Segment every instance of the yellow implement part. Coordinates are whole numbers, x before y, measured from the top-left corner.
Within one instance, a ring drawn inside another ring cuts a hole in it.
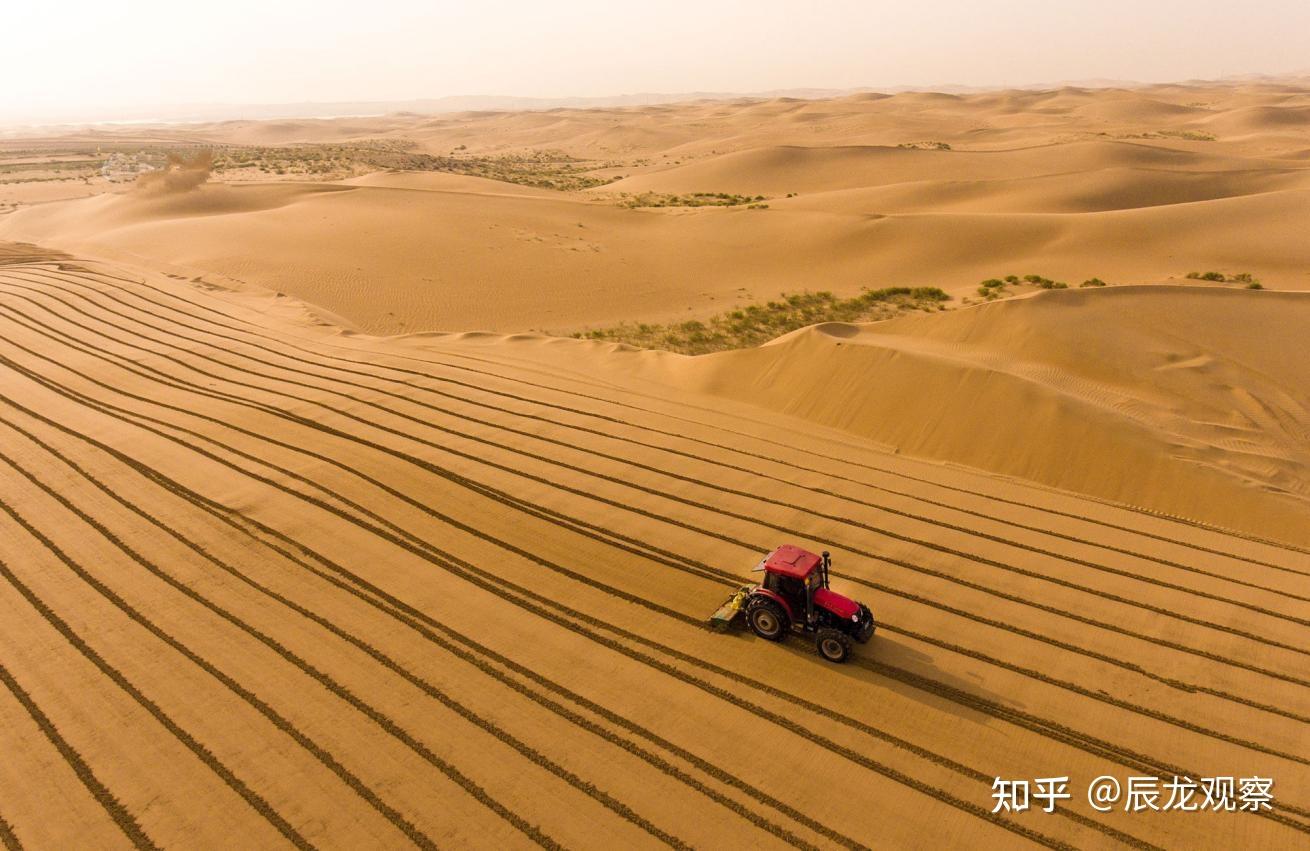
[[[743,586],[730,597],[709,619],[710,626],[717,629],[726,630],[735,618],[752,590],[752,586]]]

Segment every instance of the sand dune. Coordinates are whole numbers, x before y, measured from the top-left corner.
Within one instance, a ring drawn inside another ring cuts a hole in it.
[[[868,441],[756,407],[645,382],[615,359],[580,341],[461,335],[380,340],[304,323],[286,298],[205,291],[174,279],[17,248],[0,265],[0,629],[7,652],[0,672],[6,831],[30,844],[442,845],[856,847],[950,843],[1100,847],[1238,842],[1289,848],[1310,832],[1304,751],[1305,551],[881,451]],[[828,666],[806,648],[707,632],[701,618],[782,538],[835,551],[837,587],[871,603],[883,627],[852,665]],[[1076,796],[1053,814],[989,815],[991,777],[1034,772],[1076,775],[1255,772],[1278,778],[1278,803],[1268,816],[1097,813]],[[1155,293],[1095,293],[1072,311],[1051,297],[957,313],[935,334],[894,323],[879,331],[819,329],[748,354],[761,358],[809,344],[898,359],[973,362],[1014,335],[1072,377],[1084,361],[1038,341],[1051,311],[1059,328],[1078,327],[1078,311],[1168,310]],[[1251,363],[1175,361],[1155,402],[1215,380],[1262,374],[1276,353],[1250,334]],[[1065,393],[1070,405],[1114,401],[1093,387],[1128,365],[1112,357]],[[1179,319],[1179,328],[1206,327],[1211,301],[1244,314],[1246,298],[1219,293]],[[1150,311],[1110,339],[1151,348]],[[1037,384],[1036,367],[1015,361],[1003,381]],[[1302,378],[1295,364],[1256,385]]]
[[[1283,175],[1247,175],[1244,184],[1262,183],[1269,192],[1166,205],[1164,196],[1202,197],[1240,191],[1231,180],[1174,178],[1143,189],[1121,173],[1117,184],[1085,180],[1057,192],[1041,181],[988,187],[1001,207],[1044,212],[986,213],[988,201],[977,186],[934,184],[781,199],[765,211],[719,208],[638,210],[533,192],[408,191],[390,186],[211,186],[174,198],[100,197],[76,204],[38,206],[7,218],[0,231],[31,240],[55,231],[69,247],[236,286],[253,286],[297,295],[372,333],[473,328],[506,331],[534,328],[563,332],[587,326],[696,317],[788,291],[823,288],[851,294],[862,286],[946,284],[962,297],[984,276],[1035,271],[1076,281],[1095,275],[1111,280],[1180,278],[1193,269],[1253,270],[1272,286],[1306,286],[1310,247],[1295,237],[1310,210],[1310,191],[1272,188],[1293,179]],[[1149,206],[1074,216],[1059,211],[1129,203]],[[1228,225],[1236,215],[1248,224],[1241,230]]]
[[[911,316],[871,326],[827,325],[801,331],[767,346],[663,364],[668,386],[692,386],[856,433],[910,454],[969,465],[1121,502],[1248,529],[1278,529],[1277,537],[1310,544],[1306,522],[1310,503],[1310,363],[1289,355],[1310,326],[1310,298],[1302,294],[1133,287],[1101,291],[1053,292],[947,315]]]
[[[169,130],[195,145],[370,140],[448,156],[486,156],[551,150],[615,181],[583,191],[565,192],[464,174],[386,172],[327,183],[274,182],[224,187],[221,177],[176,198],[111,197],[22,208],[0,219],[0,236],[64,247],[222,283],[292,293],[367,332],[543,329],[557,334],[620,323],[699,319],[747,301],[772,299],[780,292],[827,289],[849,296],[868,286],[939,285],[959,298],[970,296],[979,280],[998,275],[1035,273],[1077,282],[1093,277],[1124,283],[1176,281],[1192,270],[1252,274],[1273,289],[1310,287],[1310,245],[1302,236],[1310,177],[1307,93],[1293,88],[1251,85],[997,92],[965,95],[918,93],[811,101],[792,99],[717,101],[638,107],[272,122],[230,122]],[[699,192],[763,196],[768,209],[623,208],[623,194],[661,196]]]

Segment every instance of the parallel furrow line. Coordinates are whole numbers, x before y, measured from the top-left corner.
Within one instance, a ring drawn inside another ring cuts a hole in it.
[[[781,505],[922,547],[1039,581],[1057,585],[1196,625],[1232,634],[1254,642],[1309,656],[1310,650],[1303,646],[1278,641],[1253,632],[1192,616],[1163,607],[1104,591],[982,556],[865,524],[846,518],[820,513],[801,506],[778,503]],[[499,449],[544,463],[682,504],[698,510],[707,511],[773,529],[792,536],[803,536],[802,532],[763,518],[712,506],[692,499],[638,484],[622,477],[605,474],[556,459],[497,443],[488,439],[440,426],[343,394],[352,400],[414,421],[420,425],[480,444]],[[476,455],[451,448],[313,400],[317,407],[363,425],[499,470],[543,483],[576,495],[622,507],[626,506],[588,491],[568,486]],[[269,405],[232,394],[217,394],[233,403],[255,408],[345,439],[354,441],[402,459],[410,457],[400,451]],[[1263,615],[1310,627],[1310,621],[1229,598],[1154,580],[1149,580],[1155,584],[1254,611]],[[216,375],[161,355],[185,368],[216,379],[294,401],[300,401],[286,394]],[[883,559],[877,554],[853,545],[834,541],[834,545],[853,553],[875,559]],[[199,386],[161,373],[149,367],[141,367],[164,379],[202,390]],[[5,309],[30,320],[27,315],[10,307]],[[727,490],[720,486],[697,482],[721,490]],[[48,329],[55,334],[61,333]]]
[[[1310,687],[1310,682],[1299,678],[1170,641],[1134,632],[1117,625],[1104,622],[1024,598],[995,590],[946,573],[888,557],[869,554],[873,558],[1020,604],[1128,636],[1296,684]],[[435,518],[475,535],[486,538],[480,531],[459,523],[452,518],[434,511],[429,505],[415,500],[342,463],[337,459],[284,443],[264,434],[258,434],[195,412],[186,410],[155,400],[150,400],[115,389],[91,377],[65,366],[63,368],[111,392],[201,419],[265,442],[302,454],[352,473]],[[748,549],[758,550],[760,545],[739,540],[726,535],[631,506],[627,506],[596,496],[592,497],[604,503],[674,525]],[[424,461],[404,456],[409,462],[486,496],[516,507],[523,506],[521,501]],[[588,576],[554,566],[554,569],[580,582],[595,586],[596,582]],[[624,599],[650,608],[654,605],[642,597],[618,592]],[[852,576],[852,581],[880,590],[888,590],[895,593],[890,587]],[[55,362],[14,342],[16,347],[52,364]],[[145,416],[111,405],[107,407],[134,417]],[[213,391],[191,387],[192,392],[214,397]],[[44,385],[47,380],[27,371],[27,376]],[[518,550],[517,554],[541,563],[535,555]],[[297,478],[302,478],[296,474],[279,467],[279,472]],[[152,418],[146,418],[169,427],[177,427]],[[706,568],[707,572],[712,571],[726,577],[724,572]],[[0,358],[0,362],[14,364],[6,358]],[[247,406],[256,407],[257,403],[245,402]],[[668,610],[658,606],[659,611],[668,614]],[[198,433],[190,432],[195,436],[208,440]],[[56,387],[56,392],[65,392]],[[228,448],[232,452],[240,451]]]
[[[626,594],[599,583],[589,577],[579,577],[576,573],[544,561],[533,554],[525,552],[516,548],[511,548],[502,542],[497,541],[479,532],[463,527],[467,530],[484,538],[499,546],[509,548],[517,554],[569,576],[572,578],[577,578],[594,587],[606,588],[609,592],[622,595],[631,602],[635,602],[639,604],[663,614],[674,617],[689,623],[700,623],[697,620],[688,616],[651,603],[641,598]],[[1254,743],[1247,743],[1225,735],[1216,733],[1215,737],[1227,740],[1246,746]],[[1190,725],[1186,722],[1180,722],[1176,719],[1171,719],[1167,716],[1163,717],[1173,723],[1178,723],[1188,729],[1196,729],[1194,725]],[[1132,710],[1140,710],[1147,714],[1152,714],[1152,710],[1144,710],[1140,707],[1135,707],[1131,704],[1125,702],[1123,707]],[[1257,749],[1263,749],[1263,746],[1257,745],[1253,745]],[[428,512],[437,516],[429,508]],[[742,543],[743,546],[751,546],[748,544]],[[1261,669],[1255,669],[1259,672],[1268,673],[1259,670]]]
[[[229,464],[234,469],[339,516],[451,573],[572,631],[639,661],[694,685],[744,708],[755,706],[726,691],[566,619],[533,603],[504,593],[508,589],[539,598],[541,602],[625,636],[643,640],[618,628],[544,598],[525,588],[465,562],[456,567],[454,557],[431,546],[419,546],[360,520],[330,505]],[[997,820],[986,809],[962,800],[831,741],[783,717],[759,708],[768,718],[838,754],[889,778],[990,821]],[[876,738],[888,741],[940,764],[953,766],[953,761],[908,743],[862,722],[738,674],[709,664],[654,642],[650,644],[662,652],[683,656],[684,660],[828,716]],[[332,563],[301,542],[293,541],[260,524],[266,533],[280,535],[297,551],[308,553],[327,564]],[[70,430],[9,400],[12,407],[74,437]],[[134,464],[130,458],[91,438],[82,435],[84,440],[106,450],[125,463]],[[689,624],[698,624],[696,619],[668,610],[669,615]],[[971,769],[964,769],[972,776],[990,783],[991,777]],[[1028,829],[1005,821],[1006,828],[1029,834]],[[1067,847],[1052,840],[1038,840],[1051,847]],[[1111,833],[1113,829],[1096,822],[1096,829]],[[243,518],[245,523],[257,523],[252,518]],[[494,576],[494,580],[483,579],[481,575]]]
[[[481,787],[448,762],[437,755],[384,714],[359,698],[326,674],[308,663],[275,640],[210,601],[188,586],[172,578],[101,527],[98,531],[141,566],[183,594],[243,631],[301,670],[401,742],[456,783],[477,800],[544,848],[561,849],[559,844],[522,818],[503,806]],[[0,499],[0,511],[6,513],[79,577],[134,620],[143,625],[149,620],[85,569],[4,501]],[[305,841],[293,832],[287,835],[299,844]],[[98,526],[89,516],[80,515],[86,521]],[[7,573],[5,577],[15,582],[17,578]]]
[[[297,742],[420,848],[435,849],[436,844],[395,809],[388,805],[361,780],[316,742],[296,728],[294,724],[265,701],[207,660],[147,619],[138,610],[129,607],[125,613],[149,632],[230,690],[271,722],[273,726]],[[8,457],[0,452],[0,461],[8,465],[29,481],[67,506],[68,502]],[[20,433],[27,434],[8,420],[0,418],[1,423]],[[47,450],[59,457],[53,450],[47,446]]]
[[[421,556],[426,556],[427,554],[423,548],[415,548],[413,545],[386,532],[381,530],[373,529],[373,533],[392,540],[393,542],[410,550]],[[678,651],[674,651],[670,648],[663,647],[662,645],[655,645],[665,652],[672,653],[676,655],[680,655],[692,660],[696,664],[702,667],[710,668],[714,668],[717,672],[721,672],[728,676],[754,684],[754,682],[746,679],[727,671],[723,671],[700,660],[695,660],[690,657],[686,657],[686,654],[679,654]],[[334,511],[344,518],[352,522],[359,523],[359,521],[328,505],[306,497],[300,494],[301,499],[306,499],[318,503],[319,507],[330,511]],[[1040,735],[1051,737],[1049,728],[1027,725],[1021,721],[1017,722],[1012,718],[1008,720],[1021,726],[1027,726]],[[1106,756],[1105,752],[1100,749],[1093,749],[1089,746],[1085,745],[1078,741],[1068,742],[1076,747],[1080,746],[1098,756]],[[623,632],[626,637],[631,637],[639,641],[649,643],[647,640],[639,636],[634,636],[608,624],[602,624],[607,628],[619,632]],[[679,613],[667,613],[671,616],[690,623],[698,623],[695,620]],[[817,711],[824,711],[822,707],[817,707],[802,699],[792,697],[793,702],[799,700],[809,708],[813,708]],[[867,732],[871,732],[875,735],[881,734],[881,731],[872,731],[864,724],[859,726]],[[518,586],[514,586],[512,583],[508,583],[504,580],[499,580],[503,585],[507,585],[519,590]],[[269,479],[268,484],[278,488],[277,483],[273,482]],[[771,688],[761,684],[755,684],[765,689]],[[1067,741],[1067,737],[1061,735],[1060,740]],[[455,557],[442,553],[447,558],[453,558]],[[478,570],[470,565],[468,569]],[[304,545],[296,544],[303,549]],[[436,548],[428,547],[428,551]],[[886,734],[879,736],[885,738]],[[251,475],[248,471],[246,475]],[[838,717],[843,718],[846,716],[839,716]],[[860,722],[854,722],[858,725]],[[534,560],[540,561],[539,558]],[[521,589],[528,593],[525,589]],[[583,615],[584,618],[588,616]],[[779,693],[785,695],[785,693]]]
[[[261,796],[252,790],[208,749],[174,721],[116,668],[103,659],[97,652],[24,583],[18,578],[4,561],[0,559],[0,574],[27,600],[29,604],[75,648],[151,715],[256,811],[274,826],[288,840],[299,849],[310,849],[314,847]],[[42,535],[4,501],[0,500],[0,509],[44,543]],[[52,551],[57,558],[63,555],[62,551]]]
[[[17,681],[4,664],[0,662],[0,680],[16,698],[95,800],[103,807],[110,818],[137,849],[156,849],[160,848],[148,836],[126,806],[122,804],[95,774],[87,762],[59,732],[51,720]],[[11,826],[0,818],[0,836],[5,837],[5,848],[21,848]],[[0,571],[7,570],[7,566],[0,560]]]
[[[415,362],[429,368],[422,372],[388,364],[378,364],[379,368],[456,385],[521,401],[537,406],[543,406],[701,444],[713,448],[763,460],[772,463],[784,463],[775,458],[726,445],[691,437],[686,435],[628,422],[606,415],[584,410],[571,408],[533,398],[524,397],[493,390],[483,385],[471,384],[433,375],[429,369],[435,363],[450,368],[520,384],[549,392],[589,399],[611,406],[616,406],[702,426],[708,424],[601,397],[593,396],[562,388],[536,384],[500,373],[474,369],[436,359],[428,360],[388,353],[392,357]],[[1174,538],[1069,512],[983,493],[918,477],[899,471],[874,466],[806,450],[812,456],[927,485],[1043,513],[1052,514],[1111,529],[1174,544],[1210,554],[1247,562],[1276,570],[1307,576],[1310,572],[1300,571],[1246,556],[1229,553],[1190,542],[1179,541]],[[202,317],[145,298],[120,284],[127,283],[138,285],[174,301],[230,319],[263,331],[262,327],[254,323],[182,298],[145,282],[96,272],[70,264],[60,264],[66,276],[54,278],[61,283],[70,283],[69,278],[83,278],[76,271],[86,272],[94,282],[110,287],[153,306],[182,314],[194,319],[244,334],[276,342],[281,348],[277,353],[282,354],[289,348],[322,358],[358,366],[358,359],[338,357],[295,345],[283,338],[248,330]],[[1270,541],[1253,535],[1211,527],[1199,521],[1179,521],[1218,533],[1251,540],[1274,547],[1310,554],[1310,550],[1281,542]],[[759,441],[797,452],[796,447],[715,425],[716,430],[737,436]],[[372,373],[324,366],[330,368],[373,377],[410,387],[414,385]],[[1135,507],[1117,504],[1107,500],[1084,497],[1111,507],[1131,510]],[[355,350],[323,341],[322,346],[356,354]],[[496,362],[457,353],[452,353],[458,357],[504,366]],[[830,472],[801,466],[807,471],[826,476],[835,476]],[[98,287],[96,291],[127,307],[131,307]],[[1168,520],[1174,518],[1144,509],[1138,510]],[[1064,496],[1071,495],[1054,489],[1043,488]],[[933,504],[939,504],[921,497],[906,495]],[[836,476],[858,484],[867,484],[857,480]],[[790,461],[785,463],[789,468],[798,466]],[[109,279],[119,281],[119,284],[108,283]],[[957,506],[943,506],[960,510]],[[242,340],[246,345],[256,345]],[[227,336],[211,332],[206,332],[221,336]]]
[[[253,534],[251,530],[229,515],[231,511],[160,475],[154,473],[146,478],[251,540],[282,555],[318,577],[411,628],[422,637],[567,720],[633,754],[769,832],[798,847],[811,847],[802,839],[709,788],[665,760],[514,680],[472,653],[455,645],[403,612],[335,576],[307,564],[292,553]],[[676,753],[722,781],[742,790],[848,848],[864,848],[861,844],[834,831],[733,776],[656,735],[483,646],[443,624],[433,623],[448,636],[604,717]],[[358,641],[318,615],[266,587],[125,498],[45,441],[2,417],[1,422],[62,462],[107,496],[235,578],[351,642]]]
[[[481,717],[425,680],[419,677],[373,646],[320,616],[257,583],[225,565],[220,565],[230,574],[344,640],[469,722],[513,748],[523,757],[547,770],[599,802],[617,815],[639,827],[672,847],[689,851],[690,846],[646,820],[626,805],[561,766],[503,729]],[[117,535],[11,459],[0,453],[0,459],[97,532],[135,562],[176,589],[258,638],[263,634],[243,622],[163,570],[124,542]],[[286,648],[271,639],[265,643],[273,649]],[[101,584],[96,584],[97,590],[108,590]],[[301,668],[314,677],[312,669]],[[436,847],[429,840],[427,847]]]
[[[741,472],[786,485],[794,485],[794,481],[681,450],[666,447],[574,424],[567,424],[538,415],[525,413],[410,383],[391,380],[368,372],[329,367],[268,347],[184,323],[176,323],[196,331],[263,351],[280,358],[321,368],[390,381],[412,391],[417,389],[445,398],[518,417],[675,455],[691,460]],[[1174,569],[1310,603],[1310,597],[1300,595],[1112,545],[1101,544],[1077,537],[1011,521],[1002,521],[983,513],[946,504],[833,474],[811,471],[833,478],[846,480],[863,486],[987,520],[1006,523],[1017,528],[1154,562]],[[850,503],[982,538],[1123,577],[1159,585],[1188,593],[1200,594],[1220,601],[1231,602],[1231,598],[1196,591],[1188,587],[1162,581],[1080,558],[1061,554],[1006,538],[883,505],[836,494],[829,494]],[[660,467],[640,463],[628,458],[589,450],[593,455],[691,483],[813,514],[878,533],[883,530],[846,518],[820,514],[808,507],[763,497],[756,493],[731,489],[716,485],[705,478],[679,475]],[[447,409],[417,400],[411,395],[403,395],[382,388],[264,361],[263,364],[293,373],[357,388],[382,395],[445,415],[450,414]],[[169,330],[166,340],[141,335],[146,339],[195,356],[224,367],[279,381],[283,379],[220,360],[172,343],[172,339],[180,339],[211,348],[211,343]],[[581,449],[575,444],[483,420],[484,425],[514,434],[573,449]],[[134,330],[119,326],[92,315],[40,289],[10,283],[15,287],[39,293],[55,300],[79,314],[125,332],[135,334]],[[164,330],[140,319],[104,306],[82,293],[67,293],[125,320],[156,331]],[[354,402],[363,401],[332,388],[286,380],[290,384],[333,393]],[[137,310],[162,321],[162,317],[125,304],[111,295],[93,290],[98,294],[128,309]],[[431,424],[390,408],[365,402],[401,418],[424,424]],[[908,538],[908,542],[927,545],[919,539]],[[236,352],[226,351],[234,357],[248,359]],[[485,388],[479,388],[486,393],[496,392]]]

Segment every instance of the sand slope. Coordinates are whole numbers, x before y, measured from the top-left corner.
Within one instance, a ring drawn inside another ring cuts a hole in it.
[[[943,284],[961,298],[983,277],[1034,272],[1076,281],[1094,276],[1113,281],[1178,279],[1191,270],[1254,271],[1268,286],[1298,288],[1310,283],[1310,244],[1299,238],[1302,222],[1310,220],[1310,188],[1276,188],[1247,194],[1227,180],[1153,182],[1147,191],[1129,174],[1103,183],[1092,176],[1075,185],[935,186],[841,191],[774,201],[768,210],[710,208],[637,210],[583,200],[515,192],[419,191],[391,186],[208,186],[178,197],[107,196],[19,211],[0,222],[0,233],[30,241],[58,234],[55,244],[223,282],[295,294],[373,333],[476,329],[570,331],[581,327],[706,316],[742,302],[813,288],[855,294],[862,286]],[[1300,185],[1300,178],[1247,176],[1247,185]],[[992,206],[1037,208],[1043,212],[988,212]],[[1079,214],[1053,212],[1072,206],[1088,210]],[[926,213],[922,193],[937,198]]]
[[[0,726],[3,835],[29,846],[96,845],[598,847],[1175,846],[1296,847],[1310,834],[1305,633],[1310,552],[879,451],[866,440],[727,399],[666,390],[632,375],[632,357],[578,341],[462,335],[382,340],[308,324],[292,299],[207,291],[182,281],[13,247],[0,262]],[[1098,318],[1133,303],[1117,341],[1150,349],[1153,294],[1098,293],[1074,310],[1051,297],[948,316],[942,332],[814,330],[751,354],[757,358],[803,345],[975,373],[1006,339],[1028,340],[1029,357],[985,382],[1028,385],[1052,407],[1083,405],[1125,365],[1111,356],[1098,365],[1040,341],[1047,322],[1073,332],[1082,307]],[[700,623],[766,549],[786,539],[835,552],[838,588],[870,603],[883,626],[849,666],[827,666],[797,639],[782,646],[706,631]],[[992,777],[1071,775],[1078,790],[1098,774],[1274,776],[1273,814],[1095,813],[1077,793],[1053,815],[990,816]],[[1182,354],[1140,404],[1168,404],[1212,383],[1252,379],[1260,402],[1304,366],[1282,370],[1259,340],[1240,334],[1204,364],[1183,337],[1155,355]],[[1274,302],[1215,296],[1176,324],[1206,323],[1210,304],[1251,319]],[[1045,381],[1033,373],[1042,362],[1083,382]]]
[[[1152,509],[1252,529],[1278,529],[1280,537],[1310,543],[1305,522],[1310,503],[1310,364],[1295,354],[1310,324],[1310,298],[1302,294],[1183,288],[1135,287],[1053,292],[946,314],[910,316],[866,326],[832,324],[803,330],[758,349],[660,362],[664,381],[751,402],[868,437],[911,454],[961,463]]]

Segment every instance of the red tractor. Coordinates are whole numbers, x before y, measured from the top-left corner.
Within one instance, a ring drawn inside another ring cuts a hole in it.
[[[821,556],[792,545],[783,545],[767,555],[752,572],[764,572],[764,580],[761,584],[742,586],[710,619],[711,626],[726,629],[743,610],[747,622],[757,636],[772,641],[779,641],[792,631],[813,637],[818,653],[830,661],[840,663],[848,658],[853,642],[866,643],[875,631],[874,618],[867,607],[829,589],[830,554],[825,551]]]

